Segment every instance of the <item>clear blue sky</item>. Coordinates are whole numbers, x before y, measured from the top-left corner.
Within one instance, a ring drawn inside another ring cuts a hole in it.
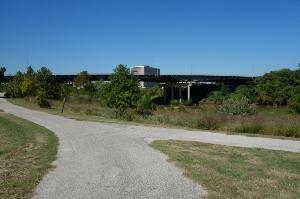
[[[5,66],[11,75],[18,70],[25,70],[28,63],[36,69],[42,66],[48,66],[55,74],[65,74],[76,73],[82,70],[87,70],[92,73],[110,73],[116,64],[122,63],[129,66],[143,64],[159,66],[163,74],[182,74],[251,75],[258,75],[284,67],[296,68],[300,62],[300,0],[151,0],[108,0],[104,1],[50,0],[0,0],[0,65]]]

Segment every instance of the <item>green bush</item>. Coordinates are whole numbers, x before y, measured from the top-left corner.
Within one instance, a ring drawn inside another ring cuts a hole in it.
[[[255,80],[255,92],[257,93],[258,101],[261,104],[272,105],[286,105],[291,97],[292,97],[294,93],[293,92],[294,88],[298,85],[299,87],[299,81],[300,75],[299,71],[295,70],[286,69],[282,69],[277,71],[272,71],[263,75],[264,76],[258,77]]]
[[[275,130],[276,135],[284,136],[289,137],[300,137],[300,125],[298,125],[294,123],[289,123],[291,124],[283,125],[276,125],[277,128]],[[274,130],[273,131],[274,133]]]
[[[128,109],[121,115],[121,119],[123,119],[127,121],[131,121],[135,120],[135,119],[137,115],[136,111]]]
[[[219,125],[219,122],[215,117],[211,116],[206,116],[202,118],[201,118],[196,121],[196,128],[208,130],[214,130],[218,129]]]
[[[193,104],[192,100],[190,99],[186,99],[188,100],[182,100],[181,104],[185,106],[192,106]]]
[[[42,108],[49,108],[51,107],[50,102],[46,99],[46,95],[45,92],[41,91],[38,92],[37,100],[37,104]]]
[[[136,108],[137,103],[139,100],[141,96],[141,92],[139,86],[139,82],[137,78],[132,74],[130,72],[129,68],[128,68],[124,65],[119,64],[114,70],[114,72],[110,77],[110,82],[106,83],[101,86],[101,97],[102,99],[108,107],[116,109],[118,113],[117,113],[120,117],[126,110],[127,109],[132,108]]]
[[[229,90],[228,86],[223,85],[220,89],[221,90],[213,91],[211,92],[207,98],[202,100],[202,102],[207,102],[205,103],[209,102],[217,104],[221,104],[222,102],[228,98],[230,90],[229,92]]]
[[[170,101],[170,105],[174,106],[178,106],[179,105],[179,101],[175,99],[174,99]]]
[[[294,111],[298,114],[300,114],[300,94],[297,94],[292,97],[291,98],[289,101],[289,104],[293,111]]]
[[[255,114],[255,110],[251,105],[246,97],[240,97],[232,96],[227,99],[223,101],[222,105],[219,107],[219,111],[225,113],[235,115]]]
[[[148,113],[150,110],[154,110],[156,109],[156,105],[153,102],[150,95],[145,94],[145,95],[142,96],[137,103],[137,111],[142,114]]]
[[[252,123],[246,123],[248,124],[242,123],[241,126],[238,127],[234,130],[237,132],[243,133],[256,134],[263,134],[264,130],[264,126],[262,124]]]

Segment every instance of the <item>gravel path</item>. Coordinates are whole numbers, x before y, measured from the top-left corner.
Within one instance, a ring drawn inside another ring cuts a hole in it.
[[[257,147],[280,150],[300,152],[300,141],[283,140],[266,138],[249,137],[234,135],[229,135],[199,131],[193,131],[128,125],[109,123],[99,123],[83,121],[78,121],[58,116],[36,111],[30,110],[10,104],[4,99],[0,99],[0,109],[25,119],[32,121],[53,131],[59,137],[60,143],[58,154],[58,158],[54,163],[57,167],[47,175],[38,186],[35,194],[35,198],[75,199],[78,198],[92,199],[99,198],[200,198],[206,195],[206,191],[200,186],[183,176],[181,171],[176,168],[173,164],[167,162],[167,158],[162,154],[149,147],[148,143],[155,139],[169,139],[194,140],[203,142],[233,146],[252,147]]]

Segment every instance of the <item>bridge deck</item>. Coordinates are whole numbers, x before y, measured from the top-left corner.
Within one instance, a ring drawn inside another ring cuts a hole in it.
[[[205,75],[158,75],[160,76],[152,75],[138,75],[136,76],[140,81],[151,82],[169,83],[188,82],[212,82],[233,84],[237,84],[246,83],[254,80],[254,77],[238,76],[227,76]],[[53,75],[55,78],[57,82],[72,82],[76,76],[77,75]],[[95,81],[99,80],[108,81],[109,79],[110,74],[91,74],[90,77],[91,81]],[[14,76],[6,76],[6,81],[8,81]]]

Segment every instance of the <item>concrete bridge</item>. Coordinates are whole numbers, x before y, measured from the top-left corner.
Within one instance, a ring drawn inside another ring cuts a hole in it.
[[[235,84],[243,84],[253,80],[254,78],[255,77],[237,76],[226,76],[204,75],[158,75],[160,76],[152,75],[136,75],[137,78],[141,81],[149,82],[168,83],[189,82],[210,82],[214,83]],[[72,82],[76,76],[77,75],[54,75],[55,79],[60,82]],[[91,81],[103,80],[104,81],[109,81],[109,76],[112,74],[91,74],[90,77]]]
[[[222,84],[231,86],[235,87],[242,84],[246,84],[254,80],[254,77],[236,76],[227,76],[205,75],[145,75],[135,75],[139,80],[143,82],[152,82],[159,83],[163,87],[164,91],[163,103],[165,104],[169,101],[173,99],[177,99],[180,101],[184,99],[193,99],[195,102],[209,93],[209,91],[213,88],[215,84]],[[56,80],[59,82],[72,82],[77,75],[55,75]],[[109,81],[109,74],[91,74],[90,77],[91,81],[95,81],[100,80],[105,81]],[[199,85],[203,85],[204,84],[211,84],[211,86],[206,86],[207,91],[205,92],[203,88],[204,86],[200,87]],[[202,94],[198,95],[200,91]]]

